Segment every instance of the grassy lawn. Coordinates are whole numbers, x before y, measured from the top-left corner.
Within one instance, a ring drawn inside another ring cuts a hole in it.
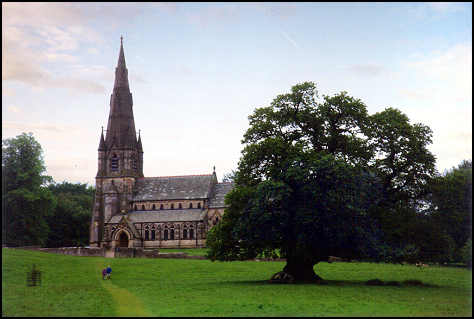
[[[283,269],[283,262],[212,262],[208,260],[168,259],[109,259],[98,257],[78,257],[2,248],[2,314],[9,316],[472,316],[472,271],[461,268],[441,267],[417,268],[413,266],[369,263],[321,263],[316,266],[316,272],[328,281],[327,285],[302,284],[286,285],[270,284],[266,282],[272,274]],[[376,278],[387,281],[421,280],[426,286],[366,286],[365,281]],[[31,269],[33,262],[42,273],[42,285],[35,287],[26,287],[26,272]],[[113,270],[111,280],[101,280],[100,270],[109,263]]]
[[[183,252],[191,256],[205,256],[207,252],[208,249],[206,248],[181,248],[177,249],[171,248],[161,248],[160,247],[159,252],[162,253],[182,252]]]

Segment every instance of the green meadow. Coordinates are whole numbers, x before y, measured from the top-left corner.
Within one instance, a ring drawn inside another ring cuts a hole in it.
[[[284,262],[212,262],[208,260],[174,259],[110,259],[98,257],[79,257],[3,248],[2,253],[2,316],[472,316],[472,271],[464,268],[434,266],[426,268],[418,268],[414,266],[370,263],[321,263],[316,266],[317,273],[327,280],[327,284],[271,284],[267,282],[271,275],[283,268]],[[27,272],[31,270],[33,263],[42,273],[41,286],[31,287],[26,286]],[[364,283],[372,279],[379,279],[385,282],[398,281],[400,286],[369,286]],[[110,264],[113,270],[111,280],[102,280],[100,270]],[[420,280],[424,285],[408,285],[405,280]]]

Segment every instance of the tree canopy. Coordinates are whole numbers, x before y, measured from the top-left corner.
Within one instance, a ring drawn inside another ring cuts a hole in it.
[[[252,258],[278,249],[287,261],[284,271],[296,280],[312,281],[321,279],[314,273],[313,266],[331,255],[353,258],[359,257],[376,258],[380,255],[380,247],[387,240],[382,227],[390,223],[379,218],[389,211],[394,211],[402,204],[414,207],[426,191],[427,184],[434,173],[435,158],[427,148],[431,141],[431,129],[421,124],[411,124],[406,116],[397,109],[389,108],[370,116],[363,101],[350,96],[345,92],[319,99],[315,83],[306,82],[292,87],[291,93],[278,95],[268,107],[257,108],[249,117],[250,127],[244,135],[242,155],[234,175],[235,188],[226,196],[227,209],[222,221],[208,233],[207,244],[210,248],[209,257],[214,260],[231,260]]]
[[[2,141],[2,228],[3,242],[10,245],[20,246],[25,245],[44,245],[50,230],[45,219],[55,207],[57,201],[46,186],[47,183],[52,181],[51,177],[43,174],[46,170],[42,156],[42,147],[34,138],[32,134],[24,133],[16,137],[8,139]]]
[[[79,183],[73,184],[65,181],[62,183],[49,184],[49,188],[57,199],[57,205],[50,216],[46,219],[50,228],[50,232],[47,241],[47,247],[60,247],[83,246],[88,245],[89,239],[89,229],[94,195],[95,191],[94,187]]]

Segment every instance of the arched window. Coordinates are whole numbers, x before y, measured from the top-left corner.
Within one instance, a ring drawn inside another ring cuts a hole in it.
[[[111,164],[111,171],[118,171],[119,165],[119,159],[115,153],[114,153],[111,159],[110,166]]]
[[[134,206],[134,210],[136,211],[137,210],[137,206],[135,204]]]
[[[155,231],[153,228],[151,231],[151,240],[155,240]]]
[[[200,201],[197,205],[197,208],[200,209],[201,208],[201,204]]]
[[[163,204],[160,205],[160,210],[163,210]]]
[[[192,207],[193,209],[193,204],[191,202],[189,205],[190,210]]]
[[[174,204],[171,204],[171,209],[174,209]]]
[[[147,228],[145,231],[145,240],[149,240],[149,231]]]
[[[152,205],[152,210],[155,210],[156,208],[155,204]]]
[[[183,204],[179,203],[179,209],[182,209],[182,205]]]
[[[168,229],[165,229],[164,232],[164,240],[168,240]]]
[[[194,239],[194,229],[191,228],[189,231],[189,237],[190,239]]]
[[[145,210],[145,205],[142,205],[142,210]]]
[[[183,232],[183,239],[187,239],[187,229],[184,229]]]
[[[171,229],[170,232],[170,240],[174,240],[174,229]]]

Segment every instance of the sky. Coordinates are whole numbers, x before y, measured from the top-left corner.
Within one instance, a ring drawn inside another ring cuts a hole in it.
[[[390,107],[399,108],[414,123],[428,125],[433,131],[433,142],[428,148],[436,156],[439,173],[456,166],[463,160],[472,158],[472,3],[313,3],[309,2],[221,3],[8,3],[2,2],[2,140],[30,131],[41,145],[47,172],[57,182],[85,183],[95,185],[99,141],[102,127],[106,128],[114,79],[122,35],[136,127],[141,133],[144,155],[144,176],[149,177],[212,173],[214,165],[219,180],[236,168],[241,155],[243,135],[248,128],[248,117],[258,107],[269,106],[277,95],[290,92],[292,86],[307,81],[315,82],[320,96],[337,94],[343,91],[365,103],[370,115]]]

